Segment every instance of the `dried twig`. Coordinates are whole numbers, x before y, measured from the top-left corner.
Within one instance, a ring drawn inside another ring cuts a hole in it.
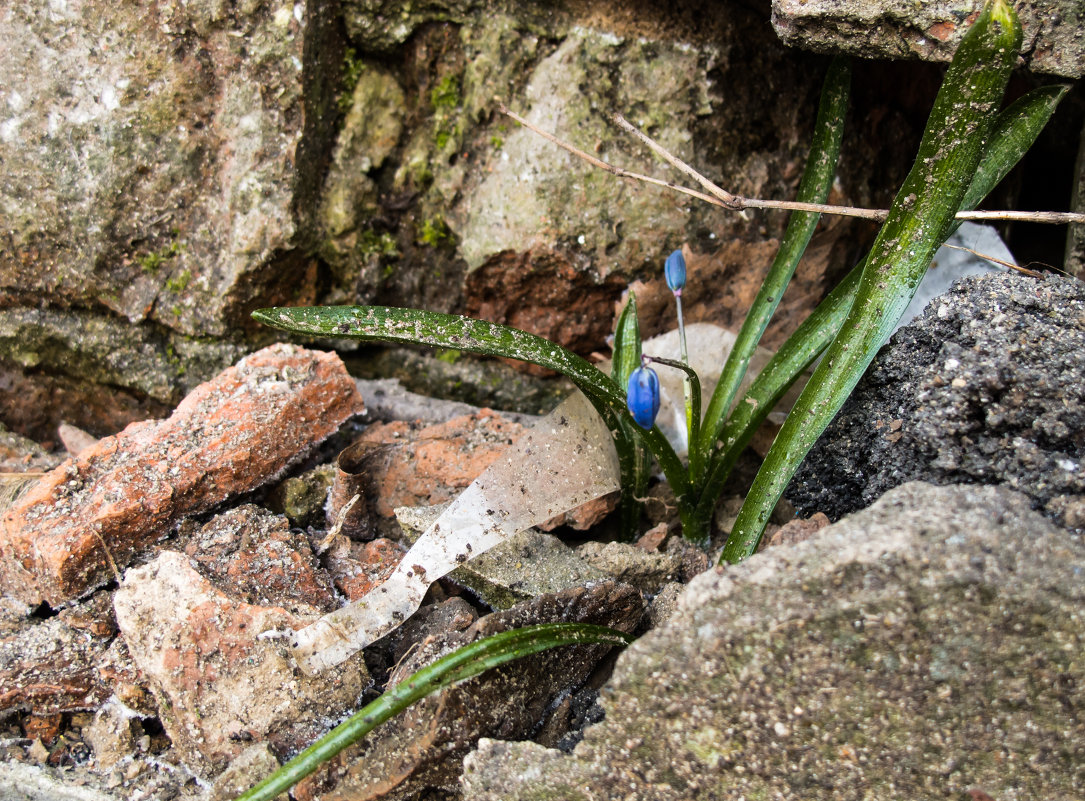
[[[889,211],[843,206],[750,198],[730,193],[715,184],[639,130],[620,115],[615,115],[614,121],[625,130],[631,133],[663,159],[698,182],[707,192],[702,192],[682,185],[633,172],[613,165],[583,151],[536,126],[500,104],[499,111],[533,132],[596,167],[620,177],[665,187],[711,204],[735,211],[756,208],[813,212],[855,217],[881,222],[887,217]],[[1085,214],[1070,212],[975,211],[960,211],[955,217],[960,220],[1009,220],[1053,224],[1085,224]]]
[[[980,252],[971,248],[944,243],[943,247],[969,253],[976,257],[1032,277],[1042,277],[1041,273],[989,255]]]

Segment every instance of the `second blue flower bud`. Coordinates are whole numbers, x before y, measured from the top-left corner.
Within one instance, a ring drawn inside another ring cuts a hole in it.
[[[665,262],[665,274],[666,282],[670,290],[676,294],[680,294],[686,283],[686,263],[681,250],[674,250],[667,258]]]

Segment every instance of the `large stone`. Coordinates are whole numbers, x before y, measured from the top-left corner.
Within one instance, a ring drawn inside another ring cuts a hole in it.
[[[0,142],[5,177],[0,188],[0,298],[7,306],[49,296],[51,304],[105,307],[136,323],[149,317],[187,334],[225,334],[227,311],[242,300],[277,253],[289,248],[297,229],[293,213],[296,153],[302,131],[302,62],[306,17],[302,5],[254,1],[237,8],[211,1],[143,7],[84,1],[59,5],[13,4],[2,11],[6,45],[0,58],[0,83],[6,87]]]
[[[500,149],[489,156],[485,176],[452,217],[452,226],[461,238],[461,252],[471,269],[502,252],[552,248],[551,230],[561,230],[602,274],[659,259],[664,252],[667,233],[683,230],[688,218],[686,210],[667,193],[622,182],[543,141],[536,133],[517,127],[506,136]],[[620,95],[606,104],[627,109],[638,103],[651,107],[651,114],[635,115],[633,122],[658,128],[653,135],[679,157],[693,161],[691,126],[712,109],[704,77],[719,56],[714,49],[699,51],[674,43],[629,41],[601,32],[577,29],[535,66],[521,95],[510,101],[535,124],[564,137],[575,137],[578,143],[607,141],[612,151],[599,154],[609,158],[620,154],[613,127],[596,109],[604,103],[593,94],[610,86]],[[654,55],[649,81],[644,49],[651,48]]]
[[[278,344],[251,355],[190,393],[167,420],[137,423],[63,463],[20,497],[0,522],[0,584],[5,592],[32,604],[45,600],[53,605],[78,596],[112,578],[139,553],[167,535],[171,525],[185,515],[208,510],[232,496],[250,491],[270,480],[363,408],[361,398],[337,356]]]
[[[14,4],[0,10],[5,45],[0,54],[0,277],[0,363],[31,368],[49,406],[63,405],[40,385],[57,377],[122,389],[171,404],[251,348],[221,341],[241,341],[253,306],[315,298],[316,265],[301,248],[334,134],[334,91],[342,58],[341,32],[327,0],[302,3],[254,0],[235,5],[216,0],[137,6],[78,0],[57,5]],[[63,414],[71,421],[79,407],[72,403]]]
[[[1037,279],[1010,273],[967,278],[955,284],[950,292],[934,300],[914,322],[900,330],[878,356],[845,405],[802,464],[786,493],[803,516],[822,511],[832,519],[863,507],[890,488],[912,479],[941,484],[967,482],[1004,485],[1029,495],[1035,507],[1071,527],[1085,526],[1085,466],[1082,462],[1081,436],[1085,423],[1085,283],[1052,275]]]
[[[484,742],[466,759],[463,793],[473,801],[584,800],[688,801],[763,798],[791,799],[956,798],[973,789],[999,799],[1080,798],[1085,788],[1085,726],[1078,711],[1085,702],[1085,625],[1082,615],[1085,543],[1029,509],[1029,499],[1004,488],[911,484],[889,492],[880,502],[797,545],[770,549],[741,564],[706,572],[686,587],[678,612],[623,653],[600,699],[607,719],[586,730],[584,739],[570,755],[529,743]]]
[[[54,371],[100,384],[122,386],[162,403],[173,403],[180,399],[180,393],[212,377],[244,354],[243,348],[225,341],[196,344],[181,335],[155,336],[112,315],[81,311],[17,307],[0,310],[0,350],[6,359],[27,369],[46,367]]]
[[[775,29],[785,43],[824,52],[843,52],[865,58],[920,58],[948,62],[971,22],[978,15],[986,0],[943,0],[911,4],[882,0],[772,0],[772,19]],[[1022,49],[1023,60],[1033,71],[1077,78],[1085,74],[1085,38],[1082,34],[1085,12],[1079,0],[1041,0],[1016,6],[1024,33]]]
[[[748,196],[790,197],[801,174],[823,63],[779,47],[763,12],[732,4],[721,14],[712,4],[548,4],[448,2],[393,4],[368,0],[346,0],[343,13],[355,48],[355,103],[364,98],[367,114],[348,113],[328,181],[324,245],[343,285],[336,290],[365,302],[456,307],[489,319],[511,322],[586,353],[601,349],[610,324],[608,307],[630,278],[657,274],[665,254],[683,242],[710,254],[727,242],[734,280],[750,283],[773,251],[750,243],[780,235],[783,215],[734,215],[659,188],[631,183],[590,166],[498,113],[501,103],[593,155],[671,181],[678,176],[607,118],[619,110],[653,137],[728,189]],[[388,99],[402,92],[405,119],[395,148],[389,151]],[[735,292],[724,299],[737,305],[716,310],[722,319],[740,316]],[[388,51],[403,53],[402,69],[388,70]],[[845,170],[842,187],[848,192],[860,170]],[[824,289],[818,274],[812,296]]]
[[[305,747],[354,707],[370,681],[360,654],[335,673],[314,678],[302,676],[289,652],[287,633],[315,619],[319,613],[313,606],[293,614],[280,606],[253,605],[213,587],[180,552],[165,551],[149,564],[129,571],[114,598],[117,620],[137,667],[151,682],[159,702],[161,722],[188,766],[206,779],[218,773],[254,741],[266,741],[279,758]]]

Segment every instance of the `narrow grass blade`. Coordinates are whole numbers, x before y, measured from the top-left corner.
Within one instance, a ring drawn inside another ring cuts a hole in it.
[[[960,210],[973,210],[996,187],[1031,147],[1070,87],[1066,85],[1053,85],[1038,88],[1030,91],[1000,112],[992,125],[988,144],[962,202]],[[955,221],[951,233],[959,227],[960,223]]]
[[[741,453],[765,419],[795,381],[817,358],[835,337],[853,302],[865,261],[857,265],[818,306],[780,348],[763,368],[726,421],[711,459],[697,513],[699,517],[707,521],[711,516],[723,486]]]
[[[625,646],[634,639],[631,635],[599,625],[571,623],[555,623],[526,627],[493,635],[458,649],[420,670],[404,681],[390,689],[248,791],[238,797],[235,801],[269,801],[315,771],[321,765],[415,702],[439,690],[477,675],[489,669],[521,657],[564,645],[595,644]]]
[[[954,226],[954,217],[976,172],[1021,41],[1021,29],[1012,6],[1004,0],[992,0],[962,40],[937,97],[913,167],[905,181],[872,248],[852,308],[769,451],[721,555],[721,561],[738,562],[755,552],[769,515],[807,451],[838,411],[894,326],[913,295],[934,254]]]
[[[708,454],[719,437],[727,415],[759,341],[773,315],[820,218],[818,214],[795,211],[791,216],[779,249],[767,276],[753,302],[726,362],[705,414],[697,445],[690,448],[702,454]],[[847,59],[837,57],[831,64],[825,79],[813,138],[805,170],[796,199],[803,202],[826,203],[835,174],[841,144],[850,88],[850,66]],[[700,470],[694,470],[692,479],[695,484],[701,479]]]

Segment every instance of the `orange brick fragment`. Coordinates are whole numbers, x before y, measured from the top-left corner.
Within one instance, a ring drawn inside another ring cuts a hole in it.
[[[230,497],[253,490],[277,475],[317,443],[334,433],[343,422],[364,409],[361,397],[338,356],[281,344],[253,353],[188,395],[167,420],[137,422],[67,461],[49,473],[4,514],[0,531],[0,590],[31,604],[45,600],[52,605],[81,595],[112,578],[114,568],[122,569],[132,558],[166,536],[172,524],[185,515],[206,511]]]

